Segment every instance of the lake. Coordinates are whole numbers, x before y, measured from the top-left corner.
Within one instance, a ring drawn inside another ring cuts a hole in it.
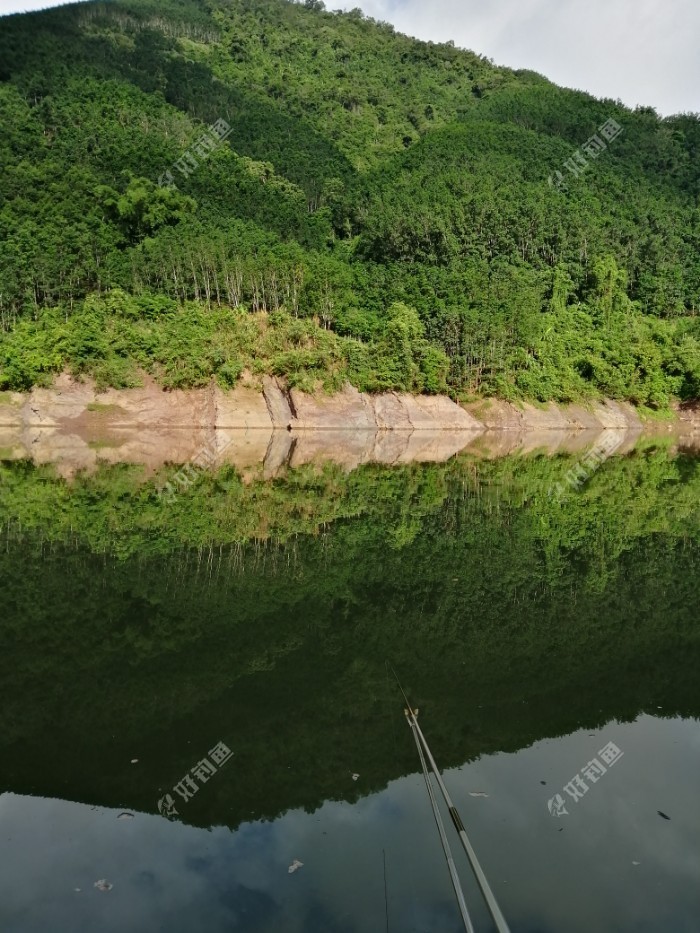
[[[584,455],[483,457],[470,451],[442,463],[358,467],[306,464],[271,478],[225,466],[162,493],[177,466],[148,471],[133,464],[106,464],[74,476],[25,460],[0,464],[0,717],[0,828],[4,853],[0,889],[0,929],[5,933],[123,932],[456,933],[463,928],[393,667],[406,691],[512,933],[599,931],[698,931],[700,913],[700,458],[665,443],[643,442],[637,449],[588,466],[577,483],[569,481]],[[477,933],[494,929],[450,824],[449,839]]]

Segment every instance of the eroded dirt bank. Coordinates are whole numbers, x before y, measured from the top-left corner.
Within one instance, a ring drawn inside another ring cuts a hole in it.
[[[183,463],[194,459],[203,448],[216,452],[221,463],[230,462],[242,469],[261,465],[271,476],[286,465],[294,466],[313,461],[332,460],[350,468],[369,461],[385,463],[444,460],[467,447],[484,456],[499,456],[518,450],[574,451],[594,444],[601,433],[613,431],[625,434],[618,450],[630,449],[643,432],[670,433],[681,447],[700,448],[700,412],[695,405],[680,409],[672,422],[643,425],[633,406],[608,401],[591,407],[516,405],[492,399],[462,407],[447,398],[388,393],[370,397],[350,387],[332,396],[306,394],[267,377],[261,389],[243,385],[227,393],[217,387],[167,392],[153,382],[145,381],[143,388],[98,392],[90,382],[78,382],[65,374],[49,389],[34,389],[30,394],[0,393],[0,455],[7,460],[29,456],[36,462],[57,462],[66,474],[96,466],[99,461],[141,463],[154,470],[166,463]]]

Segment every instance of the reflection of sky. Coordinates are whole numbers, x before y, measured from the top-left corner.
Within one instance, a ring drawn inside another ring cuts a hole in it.
[[[355,804],[328,803],[313,814],[293,810],[274,821],[242,825],[235,833],[220,827],[207,831],[137,813],[133,820],[117,820],[118,813],[61,801],[5,795],[0,798],[0,830],[4,848],[0,890],[0,929],[5,933],[62,933],[128,931],[190,933],[194,930],[317,933],[385,930],[384,859],[386,855],[389,929],[398,933],[457,933],[460,923],[422,778],[414,774]],[[610,724],[598,733],[581,732],[563,739],[542,742],[514,754],[490,756],[446,774],[446,780],[513,933],[600,931],[697,931],[700,914],[700,808],[697,801],[700,766],[700,725],[695,721],[642,719],[630,725]],[[624,751],[622,758],[560,820],[549,815],[546,804],[610,740]],[[477,930],[489,931],[490,925],[455,840],[453,848]],[[92,884],[102,877],[114,883],[111,892],[98,892]],[[295,874],[286,870],[295,858],[305,863]]]

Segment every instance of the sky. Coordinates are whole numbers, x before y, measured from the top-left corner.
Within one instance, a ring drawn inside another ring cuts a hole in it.
[[[388,912],[393,930],[427,930],[443,933],[461,928],[421,773],[414,773],[390,782],[382,791],[366,793],[383,778],[375,762],[366,762],[370,776],[358,774],[357,801],[329,800],[313,812],[292,807],[276,818],[206,829],[188,825],[189,813],[178,798],[178,816],[172,823],[154,814],[159,789],[149,798],[139,787],[138,772],[116,754],[101,782],[87,785],[77,757],[60,788],[90,790],[90,804],[9,793],[0,794],[0,828],[5,856],[0,874],[0,921],[3,929],[34,933],[98,930],[102,933],[164,929],[176,933],[282,929],[291,933],[309,930],[381,931]],[[697,770],[700,760],[698,721],[642,716],[632,723],[611,722],[592,734],[588,728],[554,739],[541,740],[516,752],[485,755],[443,774],[497,898],[513,929],[581,933],[593,930],[697,930],[698,833]],[[197,792],[216,795],[217,805],[205,803],[198,813],[225,819],[227,807],[240,814],[247,798],[258,807],[262,795],[249,779],[238,783],[237,774],[251,765],[244,752]],[[617,761],[573,803],[565,787],[610,740],[622,751]],[[452,834],[453,853],[476,930],[492,929],[463,855]],[[128,810],[133,819],[118,819],[120,811],[98,805],[104,790],[148,803],[150,811]],[[292,763],[282,800],[300,799],[304,790],[295,784],[305,772]],[[349,772],[342,778],[330,758],[324,777],[339,795],[351,780]],[[561,792],[568,808],[560,817],[548,811],[548,796]],[[114,886],[109,893],[94,890],[98,878]],[[274,813],[279,794],[267,805]],[[171,736],[176,758],[177,729]]]
[[[700,56],[696,48],[700,31],[700,2],[693,0],[573,0],[393,0],[326,0],[328,9],[361,7],[367,15],[392,23],[398,30],[425,40],[450,41],[493,59],[498,64],[537,71],[559,85],[585,90],[599,97],[619,99],[632,108],[638,104],[655,107],[663,115],[687,111],[700,112]],[[58,6],[51,0],[0,0],[0,14]]]

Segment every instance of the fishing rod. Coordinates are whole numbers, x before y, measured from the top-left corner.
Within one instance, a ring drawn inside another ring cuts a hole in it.
[[[417,720],[416,715],[392,665],[392,671],[406,703],[408,710],[406,714],[408,720],[414,731],[414,737],[420,739],[421,755],[423,760],[423,748],[432,769],[456,830],[475,876],[478,884],[497,929],[498,933],[510,933],[509,928],[469,840],[461,818],[448,792],[441,775]]]
[[[405,710],[406,717],[413,734],[421,763],[423,774],[428,792],[433,813],[440,837],[455,893],[464,925],[467,933],[474,933],[474,930],[456,869],[447,837],[434,793],[420,741],[414,725],[409,718],[409,710]]]

